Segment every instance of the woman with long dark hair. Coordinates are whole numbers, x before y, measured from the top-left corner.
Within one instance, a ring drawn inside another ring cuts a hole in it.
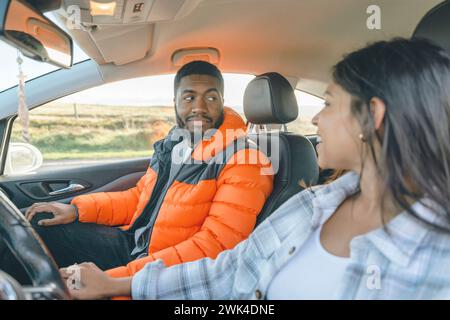
[[[74,297],[89,299],[131,294],[134,299],[365,299],[417,299],[450,298],[450,161],[450,56],[442,49],[424,40],[395,39],[376,43],[348,55],[333,68],[333,80],[325,94],[325,108],[312,120],[318,129],[319,143],[317,147],[319,163],[322,168],[350,171],[331,183],[310,188],[292,197],[257,228],[249,238],[234,249],[221,253],[216,260],[206,259],[167,268],[159,261],[149,264],[132,278],[110,279],[93,265],[85,264],[80,266],[82,287],[72,290]],[[62,270],[64,277],[70,275],[66,270]]]

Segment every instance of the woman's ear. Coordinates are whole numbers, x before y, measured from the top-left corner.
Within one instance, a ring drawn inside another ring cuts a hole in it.
[[[380,99],[376,97],[375,97],[371,99],[370,104],[370,110],[374,123],[375,129],[378,130],[381,128],[384,118],[386,110],[386,107],[384,102]]]

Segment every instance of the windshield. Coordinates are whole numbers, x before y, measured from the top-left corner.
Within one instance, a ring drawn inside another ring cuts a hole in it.
[[[18,84],[18,67],[16,62],[17,56],[17,49],[16,49],[2,41],[0,41],[0,61],[2,61],[2,70],[0,74],[0,92],[10,88]],[[33,79],[58,69],[60,68],[50,64],[39,62],[23,56],[23,63],[22,68],[26,76],[26,81]],[[74,43],[74,63],[79,62],[90,58]]]
[[[10,45],[0,40],[0,60],[2,65],[2,69],[0,75],[0,92],[10,88],[18,84],[18,67],[16,62],[18,50]],[[56,70],[60,68],[47,63],[44,63],[33,60],[23,56],[23,62],[22,69],[26,76],[26,81],[28,81],[48,73]],[[90,58],[74,43],[74,57],[73,62],[74,64]],[[62,26],[60,22],[55,19],[51,13],[45,15],[60,26]]]

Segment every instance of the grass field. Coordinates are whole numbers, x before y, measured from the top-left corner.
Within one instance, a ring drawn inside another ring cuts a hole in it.
[[[41,151],[45,161],[76,160],[93,160],[131,158],[150,156],[153,151],[153,143],[166,136],[168,132],[175,124],[174,112],[173,107],[142,107],[122,106],[78,105],[51,103],[30,112],[30,127],[31,143]],[[294,132],[311,133],[315,131],[308,120],[301,121],[297,120],[288,127]],[[13,127],[12,142],[22,142],[20,125],[17,120]]]

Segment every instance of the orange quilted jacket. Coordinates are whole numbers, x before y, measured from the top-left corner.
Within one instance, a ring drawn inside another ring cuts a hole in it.
[[[133,261],[127,265],[106,271],[112,276],[117,277],[130,276],[142,269],[146,263],[161,258],[167,266],[195,260],[206,257],[215,258],[221,251],[230,249],[249,236],[254,228],[257,216],[272,191],[273,177],[269,160],[245,139],[246,126],[241,117],[231,109],[225,108],[224,122],[210,140],[205,139],[198,144],[191,156],[201,163],[182,170],[165,194],[151,233],[147,256]],[[150,198],[157,178],[157,169],[153,168],[151,163],[146,173],[133,188],[119,192],[105,192],[82,195],[74,198],[72,202],[78,209],[80,222],[96,223],[128,229],[141,214]],[[239,146],[219,165],[207,160],[223,156],[232,144]],[[230,135],[227,129],[233,129],[234,135]],[[236,143],[244,141],[248,143]]]

